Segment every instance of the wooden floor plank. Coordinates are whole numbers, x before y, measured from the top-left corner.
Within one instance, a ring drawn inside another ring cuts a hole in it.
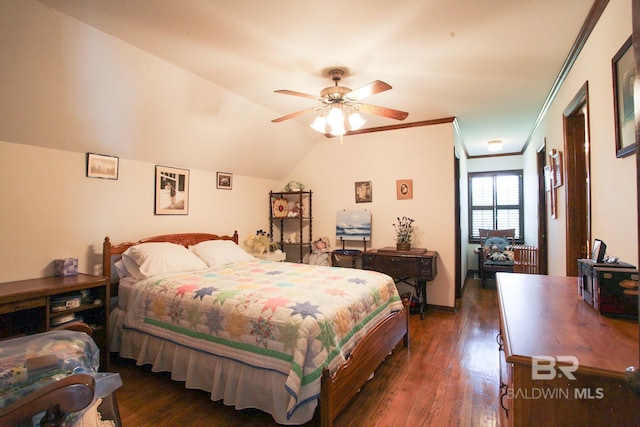
[[[375,373],[374,377],[336,419],[335,426],[464,426],[493,427],[497,425],[499,394],[498,351],[495,337],[498,331],[498,313],[495,287],[482,288],[478,279],[469,279],[455,313],[428,310],[422,321],[417,314],[410,317],[411,348],[407,349],[400,344]],[[269,415],[256,410],[236,410],[219,402],[212,402],[204,391],[184,389],[184,382],[173,382],[168,374],[151,372],[147,367],[138,367],[131,361],[115,358],[110,368],[120,373],[124,385],[116,392],[124,426],[242,426],[257,427],[277,425]],[[315,427],[320,425],[319,415],[304,426]]]

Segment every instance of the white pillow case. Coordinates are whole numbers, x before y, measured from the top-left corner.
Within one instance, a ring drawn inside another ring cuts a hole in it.
[[[234,242],[230,240],[208,240],[189,247],[189,249],[201,259],[211,268],[237,262],[248,261],[254,260],[256,258],[246,252]]]
[[[118,278],[123,278],[129,275],[130,275],[124,262],[125,261],[121,259],[113,264],[116,272],[118,276]]]
[[[200,259],[182,245],[165,242],[150,242],[136,245],[129,248],[123,254],[123,260],[127,269],[132,276],[139,279],[154,276],[160,274],[199,270],[206,269],[207,265]],[[134,267],[138,266],[138,272]]]

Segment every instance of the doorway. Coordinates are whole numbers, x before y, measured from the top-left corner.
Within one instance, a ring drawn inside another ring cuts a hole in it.
[[[565,166],[566,235],[566,276],[578,276],[577,259],[587,258],[590,252],[591,232],[590,173],[589,113],[588,82],[585,82],[563,113],[564,130]]]
[[[544,275],[548,274],[548,253],[547,230],[547,216],[548,212],[546,184],[545,167],[547,162],[546,157],[546,137],[544,142],[539,148],[536,155],[536,159],[538,182],[538,263],[538,273]],[[548,196],[551,197],[550,191]]]

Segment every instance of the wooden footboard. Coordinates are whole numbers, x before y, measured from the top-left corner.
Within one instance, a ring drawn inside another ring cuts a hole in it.
[[[345,407],[358,392],[378,366],[381,364],[402,338],[404,346],[409,347],[409,315],[408,302],[405,302],[405,306],[402,311],[391,314],[381,322],[364,337],[359,342],[345,363],[332,375],[325,369],[322,376],[320,405],[321,409],[321,426],[326,427],[333,426],[334,419]]]

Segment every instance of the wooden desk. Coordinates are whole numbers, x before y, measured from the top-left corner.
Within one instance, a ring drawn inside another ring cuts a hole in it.
[[[624,371],[628,366],[638,366],[638,322],[602,316],[578,295],[577,288],[577,277],[566,277],[509,273],[497,273],[497,289],[500,319],[500,380],[501,392],[500,425],[519,426],[638,426],[640,418],[640,399],[625,382]],[[535,362],[533,357],[551,356],[556,366]],[[569,368],[574,380],[560,368]]]
[[[390,275],[397,283],[403,282],[415,288],[420,304],[420,318],[423,319],[423,312],[426,308],[427,302],[426,282],[434,279],[437,274],[437,259],[438,253],[435,251],[428,251],[423,248],[414,248],[407,251],[399,251],[392,247],[385,247],[380,249],[375,249],[363,252],[362,257],[362,268],[368,270],[374,270]],[[416,285],[406,281],[410,278],[413,278],[417,281]]]
[[[100,367],[104,370],[109,370],[109,340],[110,288],[105,277],[82,274],[63,277],[54,276],[24,280],[12,282],[0,283],[0,339],[5,339],[20,335],[44,332],[56,328],[55,319],[72,314],[76,314],[82,316],[84,322],[90,325],[93,329],[92,337],[100,349],[101,362]],[[84,302],[77,307],[59,311],[53,310],[51,302],[52,297],[84,290],[88,290],[93,302],[89,303]]]

